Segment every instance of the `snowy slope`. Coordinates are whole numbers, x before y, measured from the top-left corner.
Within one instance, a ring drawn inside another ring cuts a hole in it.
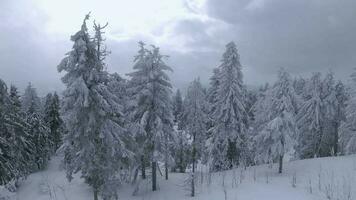
[[[210,174],[201,172],[198,176],[198,194],[193,199],[210,200],[226,199],[233,200],[283,200],[287,199],[292,200],[308,200],[331,199],[347,200],[356,199],[356,187],[350,187],[356,185],[356,155],[351,156],[313,159],[289,162],[285,164],[285,172],[281,175],[277,173],[276,165],[271,168],[266,165],[257,166],[245,169],[236,169],[224,172]],[[67,182],[64,171],[60,169],[59,157],[55,157],[51,162],[47,170],[30,175],[26,181],[22,184],[17,194],[19,200],[46,200],[50,199],[59,200],[84,200],[92,199],[91,189],[78,176],[70,183]],[[192,199],[189,194],[188,187],[184,187],[187,174],[170,174],[170,180],[167,181],[160,177],[159,184],[159,191],[155,192],[150,192],[150,182],[144,182],[140,183],[140,189],[136,196],[132,196],[135,186],[131,185],[126,185],[119,189],[120,199],[131,200],[165,200]],[[293,176],[296,180],[295,187],[293,187]]]

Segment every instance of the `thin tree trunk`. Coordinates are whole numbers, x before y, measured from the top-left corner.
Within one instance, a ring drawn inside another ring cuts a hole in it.
[[[94,188],[94,200],[98,200],[98,189]]]
[[[279,158],[279,173],[282,173],[283,163],[283,155],[280,155]]]
[[[192,157],[192,167],[191,188],[192,189],[191,192],[191,196],[194,197],[195,195],[195,181],[194,183],[195,175],[195,161],[196,157],[195,159],[196,155],[195,157],[196,152],[195,143],[195,133],[193,136],[193,142]]]
[[[157,189],[157,176],[156,171],[157,163],[156,161],[152,161],[152,191],[156,191]]]
[[[145,166],[145,164],[144,155],[141,155],[141,171],[142,179],[146,179]]]
[[[165,179],[168,180],[168,164],[169,163],[165,162]]]
[[[337,156],[338,150],[338,126],[339,126],[337,122],[335,124],[334,142],[333,146],[334,150],[334,156]]]

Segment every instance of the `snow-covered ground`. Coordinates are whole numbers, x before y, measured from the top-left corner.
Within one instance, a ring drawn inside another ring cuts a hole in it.
[[[309,200],[330,199],[347,200],[356,199],[356,164],[356,155],[349,156],[311,159],[285,163],[285,169],[283,174],[277,174],[276,164],[271,168],[266,165],[252,167],[245,169],[236,169],[224,172],[208,174],[199,172],[197,179],[198,184],[197,188],[198,192],[197,196],[193,198],[189,196],[189,187],[185,182],[188,174],[171,173],[168,182],[160,176],[159,185],[159,191],[150,192],[150,182],[142,182],[138,193],[134,197],[132,194],[135,188],[133,185],[124,185],[119,190],[119,195],[120,199],[131,200],[171,200],[186,199],[217,200],[221,199],[236,200]],[[22,184],[17,193],[17,199],[22,200],[85,200],[92,199],[92,195],[91,188],[86,185],[78,176],[70,183],[66,180],[65,173],[61,168],[59,158],[55,156],[52,160],[47,170],[30,175]]]

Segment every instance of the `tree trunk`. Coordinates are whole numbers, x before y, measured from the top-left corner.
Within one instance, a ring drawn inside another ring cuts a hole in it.
[[[333,144],[334,142],[333,146],[334,152],[334,156],[337,156],[338,150],[338,126],[339,126],[337,122],[336,121],[335,126],[334,140]]]
[[[98,200],[98,189],[94,188],[94,200]]]
[[[191,192],[191,196],[194,197],[195,195],[195,185],[194,181],[195,177],[194,176],[194,171],[191,176],[192,176],[191,179],[192,179],[191,182],[191,190],[192,188]]]
[[[157,176],[156,171],[157,163],[156,161],[152,161],[152,191],[156,191],[157,189]]]
[[[168,180],[168,164],[169,163],[165,162],[165,179]]]
[[[191,196],[194,197],[195,195],[195,185],[194,181],[195,177],[195,158],[196,160],[195,156],[196,157],[195,153],[196,155],[195,140],[195,133],[193,136],[193,142],[192,157],[192,175],[191,180],[192,178],[191,183]]]
[[[279,158],[279,173],[282,173],[283,163],[283,155],[280,155]]]
[[[142,179],[146,179],[145,166],[145,164],[144,155],[141,155],[141,171]]]

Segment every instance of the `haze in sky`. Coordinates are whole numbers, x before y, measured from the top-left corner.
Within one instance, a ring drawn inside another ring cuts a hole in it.
[[[161,52],[170,56],[167,62],[175,71],[169,75],[175,87],[184,89],[189,82],[199,76],[204,84],[207,85],[213,68],[218,66],[226,43],[233,40],[238,46],[244,73],[244,81],[250,85],[258,85],[275,79],[277,70],[282,66],[295,76],[306,76],[315,71],[325,72],[330,69],[334,71],[337,77],[346,80],[351,71],[356,65],[356,1],[348,0],[204,0],[149,0],[100,0],[0,0],[0,78],[23,89],[31,81],[38,89],[41,94],[63,88],[57,68],[60,61],[71,48],[70,36],[79,29],[85,14],[91,11],[91,19],[103,24],[109,22],[106,34],[108,49],[112,52],[107,59],[108,70],[123,75],[131,71],[133,63],[133,57],[138,49],[137,42],[141,40],[149,44],[161,46]]]

